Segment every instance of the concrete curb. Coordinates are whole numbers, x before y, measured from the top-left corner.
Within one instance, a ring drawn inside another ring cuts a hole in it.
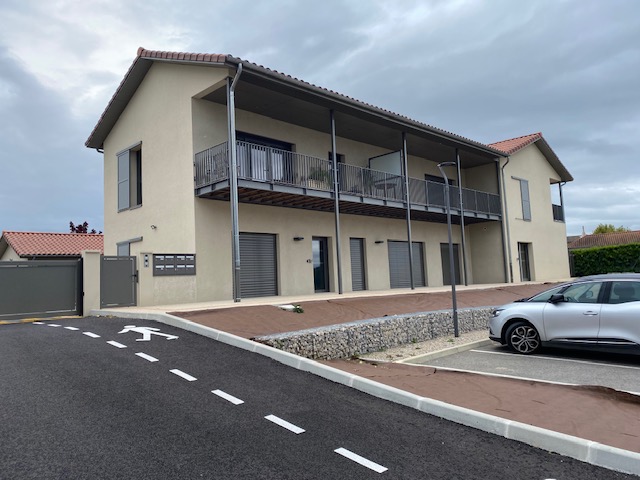
[[[576,459],[594,465],[621,472],[640,475],[640,453],[633,452],[573,436],[506,419],[420,396],[377,382],[348,373],[338,369],[231,334],[198,324],[172,315],[160,313],[135,313],[104,310],[93,310],[91,315],[141,319],[155,321],[189,331],[249,351],[263,355],[291,367],[314,374],[331,381],[354,388],[365,393],[409,407],[460,424],[524,443],[534,447]]]
[[[427,360],[431,360],[447,356],[464,351],[465,351],[494,343],[492,340],[486,339],[484,340],[480,340],[463,344],[457,346],[439,350],[429,353],[418,355],[399,360],[393,363],[402,363],[413,364],[420,361]],[[362,359],[366,361],[366,358]]]

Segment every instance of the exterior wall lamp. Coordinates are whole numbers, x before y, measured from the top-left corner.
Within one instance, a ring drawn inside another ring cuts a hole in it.
[[[296,241],[300,241],[304,240],[304,237],[300,236],[297,236],[293,237],[293,240]]]
[[[377,240],[376,239],[375,244],[383,244],[384,242],[384,240]]]

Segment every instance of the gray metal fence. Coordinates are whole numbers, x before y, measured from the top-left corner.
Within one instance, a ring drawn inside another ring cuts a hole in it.
[[[27,318],[35,318],[66,315],[82,315],[82,260],[39,260],[37,261],[14,261],[0,262],[0,320]]]

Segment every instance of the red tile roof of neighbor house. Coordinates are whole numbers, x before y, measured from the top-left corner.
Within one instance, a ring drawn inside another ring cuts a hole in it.
[[[587,248],[594,247],[609,246],[622,245],[634,243],[640,243],[640,231],[631,231],[627,232],[617,232],[597,234],[586,235],[573,242],[568,245],[569,249]]]
[[[523,136],[493,143],[488,145],[503,152],[510,155],[518,151],[532,143],[542,138],[542,134],[540,132],[532,134]]]
[[[53,256],[74,257],[80,257],[82,250],[97,250],[103,253],[103,234],[53,233],[29,232],[22,232],[4,231],[1,236],[7,243],[21,257],[49,257]]]

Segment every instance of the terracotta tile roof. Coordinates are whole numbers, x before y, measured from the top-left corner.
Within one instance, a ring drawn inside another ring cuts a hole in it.
[[[339,93],[329,89],[324,88],[252,62],[227,54],[212,54],[177,52],[157,51],[149,50],[139,47],[137,52],[137,56],[101,116],[85,144],[88,148],[102,148],[103,141],[113,125],[107,126],[102,124],[114,123],[128,101],[125,97],[129,94],[133,95],[130,89],[136,89],[128,83],[134,84],[141,81],[146,71],[141,74],[136,72],[137,67],[144,69],[138,65],[141,60],[156,60],[180,63],[188,63],[192,62],[225,65],[235,69],[241,63],[245,68],[271,76],[310,90],[315,93],[325,94],[340,101],[347,101],[359,108],[364,107],[368,109],[385,115],[396,121],[405,122],[430,131],[437,135],[455,139],[484,150],[488,149],[492,153],[500,154],[500,151],[490,146],[427,124]],[[110,118],[111,109],[119,111]]]
[[[518,151],[532,143],[542,138],[542,134],[540,132],[532,134],[523,136],[498,142],[489,144],[489,146],[510,155]]]
[[[55,233],[25,232],[3,231],[2,237],[13,250],[21,257],[38,257],[49,256],[79,257],[82,250],[98,250],[103,254],[103,234]]]
[[[587,248],[594,247],[609,246],[622,245],[634,243],[640,243],[640,231],[631,231],[627,232],[617,232],[597,234],[586,235],[573,242],[568,245],[569,249]]]

